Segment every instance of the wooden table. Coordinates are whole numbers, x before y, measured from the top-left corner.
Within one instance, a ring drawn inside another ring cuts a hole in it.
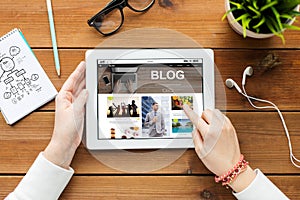
[[[148,27],[173,29],[187,35],[206,48],[212,48],[215,53],[215,62],[222,77],[216,78],[218,86],[227,78],[231,77],[239,82],[245,67],[251,64],[254,68],[254,76],[248,79],[247,87],[249,94],[270,100],[277,104],[282,110],[291,134],[295,154],[300,158],[300,109],[299,104],[300,94],[298,90],[300,83],[300,32],[292,31],[285,31],[286,42],[284,46],[278,37],[264,40],[244,39],[233,31],[226,21],[220,21],[224,11],[224,0],[197,1],[193,0],[171,0],[173,7],[162,7],[157,0],[155,4],[147,13],[140,15],[125,8],[125,22],[121,31]],[[234,199],[230,191],[215,183],[212,176],[199,160],[193,149],[188,150],[177,160],[169,166],[152,173],[130,174],[112,169],[99,162],[89,154],[81,144],[72,163],[76,173],[60,199],[219,199]],[[45,0],[2,0],[0,4],[0,36],[18,26],[22,31],[48,75],[58,90],[80,61],[84,59],[84,54],[87,49],[92,49],[106,39],[100,35],[86,24],[87,19],[104,7],[108,1],[52,0],[61,65],[61,78],[57,77],[54,65],[52,48]],[[300,170],[296,168],[290,163],[287,141],[277,113],[271,110],[265,111],[258,111],[251,108],[246,100],[233,90],[225,89],[226,95],[225,99],[220,95],[221,91],[217,86],[216,91],[216,107],[224,111],[236,127],[242,151],[254,168],[260,168],[290,199],[300,199]],[[0,118],[0,199],[4,198],[7,194],[13,190],[29,168],[39,152],[45,148],[52,134],[54,118],[54,100],[28,116],[13,126],[7,126],[2,116]],[[270,69],[260,64],[263,58],[269,54],[275,54],[279,59],[281,64]],[[153,39],[161,36],[153,35]],[[167,157],[168,153],[160,155]],[[300,25],[297,21],[295,25]]]

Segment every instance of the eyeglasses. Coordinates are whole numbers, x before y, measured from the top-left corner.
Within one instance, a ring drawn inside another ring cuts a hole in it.
[[[89,26],[94,27],[97,31],[106,36],[111,35],[118,31],[122,25],[124,20],[123,8],[127,6],[128,7],[132,10],[136,12],[144,12],[151,8],[155,1],[156,0],[112,0],[111,2],[106,5],[104,9],[103,9],[90,19],[87,22]]]

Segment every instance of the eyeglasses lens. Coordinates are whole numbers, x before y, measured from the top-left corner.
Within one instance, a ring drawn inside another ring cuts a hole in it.
[[[122,20],[122,16],[121,11],[117,8],[114,9],[106,14],[102,14],[97,17],[94,22],[94,24],[98,29],[101,32],[105,34],[108,34],[116,30],[121,26]]]
[[[134,9],[138,11],[143,11],[150,7],[154,1],[155,0],[128,0],[128,4]]]

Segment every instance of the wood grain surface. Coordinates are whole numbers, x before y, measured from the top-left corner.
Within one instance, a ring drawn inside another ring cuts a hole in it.
[[[252,167],[259,168],[267,173],[274,173],[279,174],[286,173],[290,174],[294,173],[299,174],[299,170],[290,164],[287,141],[282,126],[276,113],[272,112],[264,112],[260,113],[252,112],[228,112],[227,115],[235,126],[237,131],[242,151],[250,162]],[[53,129],[54,117],[54,112],[37,112],[32,114],[14,127],[10,127],[4,123],[3,118],[1,118],[0,156],[1,160],[0,165],[0,174],[5,173],[26,173],[31,164],[40,151],[45,148],[51,137]],[[163,162],[170,156],[175,156],[179,155],[176,161],[164,167],[153,172],[146,170],[149,166],[141,162],[137,159],[129,161],[130,156],[120,151],[103,151],[100,156],[96,156],[104,163],[99,162],[91,154],[82,146],[78,150],[73,162],[72,166],[78,174],[100,174],[107,173],[112,174],[116,173],[121,174],[130,172],[130,168],[128,169],[111,162],[115,159],[122,164],[128,160],[128,165],[122,165],[134,167],[136,165],[140,166],[141,171],[144,167],[145,173],[170,174],[185,174],[189,173],[196,174],[208,174],[208,172],[201,163],[194,151],[191,149],[184,152],[173,150],[160,151],[158,162]],[[298,131],[300,128],[298,121],[300,116],[299,112],[285,112],[286,121],[289,128],[294,148],[295,155],[300,155],[300,146],[298,145],[300,141],[300,135]],[[135,151],[134,154],[145,153],[145,151]],[[150,154],[148,159],[154,159]],[[160,166],[160,163],[155,163],[154,165]],[[265,119],[269,119],[266,124]]]
[[[74,176],[65,190],[60,199],[131,199],[167,199],[192,200],[196,199],[203,200],[207,199],[216,200],[231,200],[235,199],[232,195],[230,190],[226,190],[220,185],[215,184],[212,176],[205,177],[201,176],[120,176]],[[281,190],[285,191],[287,196],[291,199],[296,199],[299,197],[300,193],[296,186],[299,182],[298,177],[280,176],[269,176],[270,180],[274,182]],[[4,191],[0,193],[0,198],[5,197],[5,193],[10,193],[21,179],[21,176],[0,176],[0,188]]]
[[[248,77],[246,87],[249,95],[274,101],[282,111],[290,131],[295,156],[300,157],[300,94],[298,90],[300,83],[300,32],[289,30],[285,31],[286,44],[282,44],[280,38],[275,37],[263,40],[245,39],[230,28],[227,21],[220,21],[225,11],[224,0],[197,1],[193,0],[170,0],[171,4],[166,4],[164,0],[156,0],[155,4],[147,13],[138,14],[124,7],[125,21],[119,33],[109,37],[104,37],[87,25],[86,21],[106,5],[109,1],[52,0],[55,25],[61,65],[61,78],[57,77],[54,65],[46,2],[39,0],[2,0],[0,4],[0,36],[16,27],[21,29],[41,64],[58,91],[80,61],[85,59],[85,51],[89,49],[111,47],[115,48],[130,47],[138,48],[147,47],[197,47],[212,48],[215,54],[216,106],[230,118],[236,129],[242,151],[253,168],[259,168],[291,199],[299,199],[300,170],[290,164],[287,140],[277,113],[272,110],[259,111],[252,109],[247,101],[235,91],[224,87],[224,81],[228,78],[232,78],[240,85],[243,71],[246,66],[251,65],[254,69],[254,76]],[[76,173],[60,199],[214,199],[233,199],[232,192],[213,182],[213,176],[202,164],[193,149],[183,150],[159,150],[156,163],[148,164],[154,158],[149,156],[152,151],[107,151],[100,154],[101,163],[81,144],[71,164]],[[25,174],[40,151],[44,149],[50,140],[53,131],[55,104],[53,100],[14,125],[9,127],[0,114],[0,198],[2,199],[13,190]],[[139,157],[147,155],[146,163],[137,160],[130,160],[133,155]],[[171,163],[163,162],[170,158],[175,158]],[[300,26],[299,18],[294,25]],[[140,169],[134,172],[136,165]]]

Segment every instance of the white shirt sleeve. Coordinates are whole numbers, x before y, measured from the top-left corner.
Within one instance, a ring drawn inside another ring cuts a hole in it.
[[[288,200],[288,199],[271,181],[258,169],[255,170],[256,174],[256,177],[248,187],[242,191],[238,193],[233,193],[234,196],[239,200]]]
[[[49,161],[44,157],[42,151],[38,156],[33,164],[25,176],[21,181],[17,187],[15,188],[14,192],[10,193],[5,199],[6,200],[54,200],[58,199],[64,189],[70,180],[73,174],[74,174],[74,170],[71,168],[68,170],[60,167],[54,164]]]

